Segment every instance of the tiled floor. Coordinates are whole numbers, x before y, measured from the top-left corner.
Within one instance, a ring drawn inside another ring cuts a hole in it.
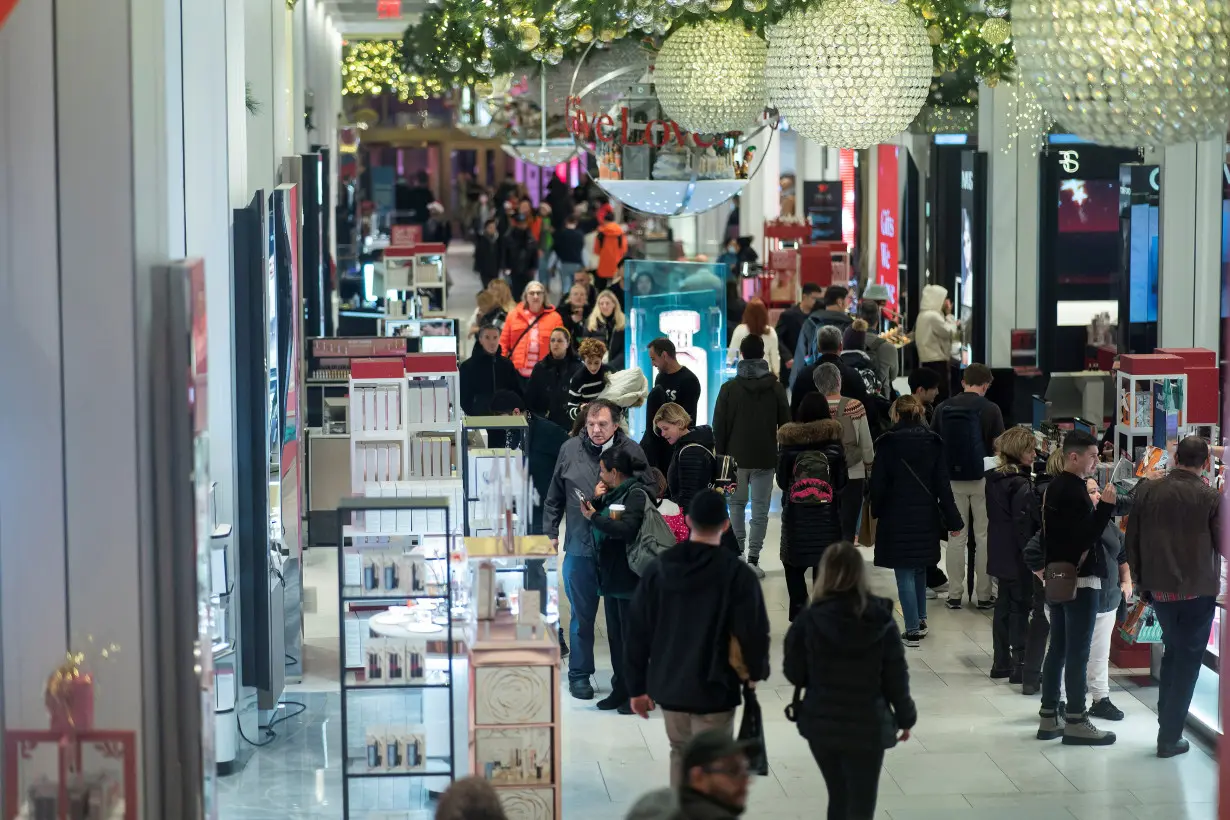
[[[1022,697],[1018,688],[989,680],[990,622],[986,614],[969,608],[953,612],[932,601],[929,636],[918,650],[908,650],[912,689],[921,716],[912,739],[887,754],[881,781],[878,818],[907,820],[1211,820],[1215,815],[1216,763],[1201,749],[1168,761],[1153,757],[1156,724],[1148,689],[1133,697],[1131,681],[1116,678],[1114,699],[1128,717],[1114,727],[1120,742],[1107,749],[1074,748],[1034,739],[1039,699]],[[323,820],[341,818],[340,735],[336,689],[337,631],[333,551],[314,551],[305,560],[305,587],[317,610],[306,615],[306,684],[286,696],[308,704],[308,712],[279,726],[279,740],[254,754],[240,773],[220,781],[221,820]],[[649,720],[598,712],[592,705],[563,696],[564,816],[568,820],[617,820],[641,793],[667,784],[667,745],[659,712]],[[763,584],[773,627],[775,674],[759,688],[766,718],[770,776],[754,780],[747,817],[757,820],[812,820],[823,816],[826,804],[825,786],[802,738],[781,713],[793,693],[781,674],[781,642],[787,628],[784,581],[777,556],[778,516],[773,514],[762,562],[768,574]],[[429,820],[431,804],[421,792],[396,796],[415,811],[398,819]],[[873,589],[895,598],[895,585],[889,572],[873,569]],[[597,649],[600,688],[608,688],[610,662],[603,637]],[[468,264],[454,261],[455,286],[472,294]],[[358,798],[375,807],[387,796],[376,793]],[[464,305],[459,295],[450,305],[459,314]]]

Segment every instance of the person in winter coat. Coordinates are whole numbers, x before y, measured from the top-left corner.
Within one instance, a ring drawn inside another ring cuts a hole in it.
[[[940,401],[947,399],[951,392],[950,360],[954,331],[953,327],[946,319],[943,311],[948,294],[947,289],[940,285],[932,284],[924,286],[919,303],[920,312],[916,321],[914,341],[921,365],[935,372],[940,378]]]
[[[494,307],[479,316],[479,324],[491,324],[502,331],[508,317],[515,309],[517,304],[513,297],[508,283],[502,279],[496,279],[487,286],[487,290],[494,298]]]
[[[624,715],[632,715],[623,667],[624,637],[631,600],[640,579],[628,565],[627,546],[635,541],[649,505],[653,503],[651,495],[654,491],[643,482],[647,465],[639,456],[624,448],[603,453],[599,460],[599,479],[605,492],[582,504],[581,512],[591,525],[598,558],[598,586],[604,601],[608,640],[613,669],[610,694],[595,705],[601,710],[615,710]],[[612,505],[622,505],[623,509],[617,513],[612,511]]]
[[[803,285],[801,298],[799,303],[788,308],[779,315],[775,329],[779,343],[780,354],[782,361],[781,378],[784,384],[789,384],[794,361],[793,357],[803,326],[816,303],[823,295],[823,288],[818,284],[809,282]]]
[[[535,365],[548,355],[551,331],[562,325],[562,318],[554,306],[547,304],[546,288],[542,283],[532,282],[525,288],[524,301],[520,302],[508,317],[503,328],[500,341],[503,351],[524,378],[529,378]]]
[[[582,700],[593,700],[594,692],[589,679],[595,672],[593,652],[594,628],[600,594],[597,554],[592,528],[582,513],[579,495],[588,499],[598,495],[599,457],[603,452],[625,448],[644,461],[640,447],[619,429],[620,408],[602,399],[595,399],[587,408],[584,426],[578,435],[569,439],[559,451],[545,506],[544,534],[558,547],[561,521],[567,516],[566,535],[561,573],[572,614],[570,629],[569,691],[573,697]]]
[[[481,328],[478,334],[478,341],[470,357],[458,366],[460,402],[462,410],[466,415],[486,415],[490,413],[492,398],[497,391],[508,390],[520,395],[522,390],[522,381],[512,363],[501,355],[499,345],[499,330],[489,325]]]
[[[747,549],[748,562],[759,578],[765,577],[758,564],[767,528],[772,486],[777,428],[790,421],[789,408],[785,389],[767,364],[764,336],[743,336],[740,349],[741,357],[734,379],[723,384],[716,399],[713,424],[716,452],[733,457],[737,464],[737,487],[730,500],[732,526],[742,554]],[[745,512],[749,498],[752,505],[750,532],[745,528]]]
[[[668,402],[660,407],[653,418],[653,430],[672,447],[672,456],[666,473],[670,497],[682,510],[688,510],[695,494],[711,487],[715,460],[715,438],[711,426],[692,427],[693,418],[678,404]],[[722,534],[722,543],[738,556],[740,552],[738,541],[729,527]]]
[[[926,570],[940,558],[940,540],[944,532],[957,533],[964,526],[952,493],[943,452],[943,441],[925,425],[925,407],[915,396],[903,396],[894,403],[891,415],[894,426],[877,441],[876,463],[870,478],[870,503],[873,516],[878,519],[874,565],[894,569],[906,628],[905,638],[906,646],[916,646],[927,633],[926,610]]]
[[[814,371],[813,380],[819,394],[825,398],[832,418],[840,423],[842,430],[842,441],[849,473],[849,486],[842,496],[841,505],[841,516],[842,540],[852,541],[856,538],[864,494],[864,484],[874,458],[873,437],[866,415],[856,418],[849,413],[849,406],[853,400],[843,396],[844,388],[840,369],[833,363],[823,362]]]
[[[496,223],[494,219],[489,219],[484,224],[482,231],[475,240],[474,259],[474,269],[479,275],[484,290],[499,277],[502,263],[501,252],[501,240],[496,228]]]
[[[549,345],[550,355],[535,365],[526,388],[526,397],[531,411],[545,418],[566,430],[570,429],[573,421],[568,412],[568,387],[573,375],[581,365],[579,359],[572,350],[571,338],[566,328],[558,327],[551,332]]]
[[[585,285],[578,283],[572,285],[567,292],[566,303],[556,309],[561,313],[562,326],[567,329],[573,341],[574,348],[585,335],[587,319],[594,306],[588,301]]]
[[[624,664],[633,711],[645,719],[655,704],[661,707],[671,751],[671,784],[678,788],[684,780],[684,748],[694,736],[710,729],[722,730],[728,737],[733,734],[735,711],[741,701],[742,681],[730,661],[731,645],[737,643],[750,681],[764,681],[769,675],[769,622],[760,585],[754,574],[736,555],[722,548],[722,533],[729,528],[725,502],[717,492],[707,490],[697,493],[686,513],[692,535],[652,561],[641,578],[633,598],[626,631]]]
[[[819,355],[816,359],[802,369],[791,388],[791,405],[792,413],[796,413],[802,401],[808,394],[816,391],[815,376],[816,369],[823,364],[828,363],[834,364],[841,373],[843,396],[858,402],[861,414],[865,414],[869,399],[865,384],[859,373],[841,358],[843,333],[836,326],[823,326],[817,332],[816,347]]]
[[[990,677],[994,679],[1009,678],[1009,683],[1023,683],[1025,652],[1029,615],[1033,602],[1033,577],[1024,561],[1024,550],[1039,525],[1039,511],[1031,477],[1031,468],[1036,455],[1036,440],[1032,431],[1026,428],[1014,427],[1000,435],[995,442],[999,465],[985,474],[985,501],[988,519],[987,540],[987,572],[998,581],[998,594],[993,621],[993,659]]]
[[[1050,627],[1042,581],[1035,571],[1044,567],[1040,531],[1034,534],[1026,548],[1026,562],[1031,572],[1031,580],[1033,592],[1032,605],[1026,639],[1022,687],[1022,694],[1029,696],[1037,694],[1040,690],[1042,669],[1049,637]],[[1050,481],[1064,470],[1064,459],[1062,449],[1057,447],[1045,461],[1039,459],[1034,466],[1034,485],[1035,503],[1039,511],[1039,529],[1042,502],[1046,488]],[[1029,556],[1035,549],[1037,553],[1037,561],[1042,562],[1041,566],[1036,567],[1031,564]]]
[[[607,362],[612,370],[624,370],[625,352],[625,331],[626,321],[624,312],[616,295],[607,289],[598,294],[595,304],[586,321],[583,336],[600,340],[604,343],[607,353]]]
[[[501,246],[502,267],[507,272],[513,297],[520,300],[527,285],[534,279],[538,266],[538,245],[530,230],[528,220],[523,213],[514,213],[509,229],[503,234]]]
[[[576,369],[568,385],[567,411],[569,418],[576,419],[580,408],[599,396],[607,383],[611,370],[603,361],[606,354],[605,344],[596,339],[583,339],[579,346],[579,357],[583,366]]]
[[[605,214],[598,230],[594,245],[594,252],[597,257],[597,277],[604,283],[603,287],[607,287],[615,274],[620,262],[627,254],[628,248],[626,235],[622,226],[617,222],[613,211]]]
[[[807,740],[827,785],[828,795],[828,820],[870,820],[875,814],[879,778],[885,750],[909,739],[918,712],[909,690],[907,662],[893,612],[893,601],[869,594],[864,559],[848,541],[831,545],[822,559],[811,603],[790,626],[784,642],[784,674],[793,685],[804,690],[804,698],[792,708],[799,731]]]
[[[772,374],[777,377],[780,372],[779,342],[775,329],[769,325],[769,317],[767,308],[761,299],[753,299],[745,308],[742,317],[742,321],[735,329],[728,348],[728,362],[733,362],[743,340],[749,335],[760,337],[763,341],[764,353],[762,357],[766,360]]]
[[[828,546],[841,540],[841,496],[847,490],[847,467],[840,423],[830,419],[828,404],[819,395],[806,400],[801,417],[806,421],[785,424],[778,431],[778,458],[775,480],[782,491],[781,558],[784,569],[789,600],[789,618],[792,622],[808,601],[806,575],[809,568],[814,583],[819,562]],[[815,472],[814,468],[801,470],[796,478],[796,468],[804,455],[809,465],[816,461],[813,455],[823,455],[827,463],[829,475],[829,499],[813,498],[810,492],[808,474]]]
[[[818,300],[813,311],[804,322],[792,357],[794,362],[791,385],[792,390],[803,378],[811,376],[805,369],[827,350],[819,348],[819,338],[820,330],[825,327],[833,327],[838,331],[837,338],[839,343],[845,331],[854,322],[849,313],[852,298],[848,288],[838,285],[831,285],[826,289],[823,300]],[[807,381],[803,380],[801,384],[806,385]]]
[[[868,325],[863,348],[872,361],[883,390],[882,394],[886,399],[891,398],[893,391],[892,385],[899,374],[899,360],[897,348],[879,335],[882,318],[881,306],[876,302],[866,298],[859,304],[859,315]]]

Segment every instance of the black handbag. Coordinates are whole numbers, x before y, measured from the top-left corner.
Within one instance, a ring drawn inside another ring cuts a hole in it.
[[[737,737],[738,742],[750,744],[747,753],[749,772],[761,776],[767,776],[769,772],[765,742],[764,724],[761,708],[754,690],[745,683],[743,687],[743,712]]]

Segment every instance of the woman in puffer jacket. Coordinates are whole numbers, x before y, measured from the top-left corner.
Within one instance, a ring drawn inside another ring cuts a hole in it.
[[[808,589],[804,574],[810,568],[814,584],[818,565],[829,545],[842,540],[841,512],[841,495],[847,486],[848,473],[840,423],[831,419],[827,400],[819,394],[810,394],[800,407],[800,422],[784,424],[778,431],[778,455],[776,481],[783,494],[781,555],[789,599],[789,617],[792,622],[808,601]],[[828,464],[831,494],[825,499],[815,494],[816,487],[803,474],[796,477],[795,470],[801,456],[808,453],[823,454]]]
[[[693,428],[691,416],[678,404],[669,402],[660,406],[653,419],[653,430],[674,449],[666,475],[670,499],[677,504],[681,512],[687,513],[694,495],[712,485],[715,462],[715,438],[712,428],[708,424]],[[722,543],[738,555],[740,550],[732,528],[728,527],[722,535]]]

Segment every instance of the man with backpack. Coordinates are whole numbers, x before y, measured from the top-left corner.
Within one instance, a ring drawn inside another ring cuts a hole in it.
[[[931,427],[943,440],[952,490],[965,527],[949,540],[946,557],[949,586],[947,603],[948,609],[962,609],[969,529],[972,520],[976,537],[975,583],[970,596],[977,609],[991,609],[994,605],[991,580],[987,573],[987,540],[988,520],[985,495],[985,458],[994,455],[994,441],[1005,429],[1001,411],[998,406],[984,397],[992,382],[991,370],[984,365],[975,363],[966,368],[962,377],[963,392],[941,403],[936,410]]]
[[[792,417],[797,419],[800,407],[804,398],[809,394],[817,391],[814,381],[815,370],[822,364],[829,363],[836,365],[841,373],[844,396],[857,401],[856,415],[862,413],[862,408],[868,404],[869,399],[867,389],[862,378],[857,372],[841,359],[843,348],[843,331],[834,326],[825,326],[820,328],[817,338],[817,347],[820,357],[802,371],[792,387],[791,396],[791,407]]]
[[[852,298],[848,288],[838,285],[830,285],[826,290],[823,299],[808,317],[804,323],[795,348],[793,359],[794,365],[791,376],[790,388],[795,390],[804,376],[811,377],[805,368],[817,362],[817,356],[822,356],[825,351],[819,344],[819,334],[824,327],[832,327],[837,330],[839,340],[843,332],[852,325],[853,319],[849,314]]]
[[[738,465],[736,490],[730,500],[732,528],[739,543],[740,555],[746,547],[748,563],[759,578],[765,577],[758,563],[767,528],[776,459],[776,436],[778,427],[791,421],[785,388],[772,373],[765,358],[764,337],[748,335],[741,342],[736,378],[723,384],[716,399],[713,425],[716,453],[732,456]],[[750,497],[752,507],[750,531],[746,529],[745,512]]]
[[[670,748],[672,785],[678,787],[683,779],[683,749],[695,735],[712,728],[733,736],[735,712],[741,701],[743,683],[731,660],[739,658],[750,682],[765,680],[770,672],[770,625],[760,585],[751,569],[721,545],[728,520],[725,500],[716,491],[705,489],[696,494],[686,513],[691,538],[668,550],[648,566],[633,597],[625,634],[625,673],[633,711],[645,719],[655,704],[661,707]]]

